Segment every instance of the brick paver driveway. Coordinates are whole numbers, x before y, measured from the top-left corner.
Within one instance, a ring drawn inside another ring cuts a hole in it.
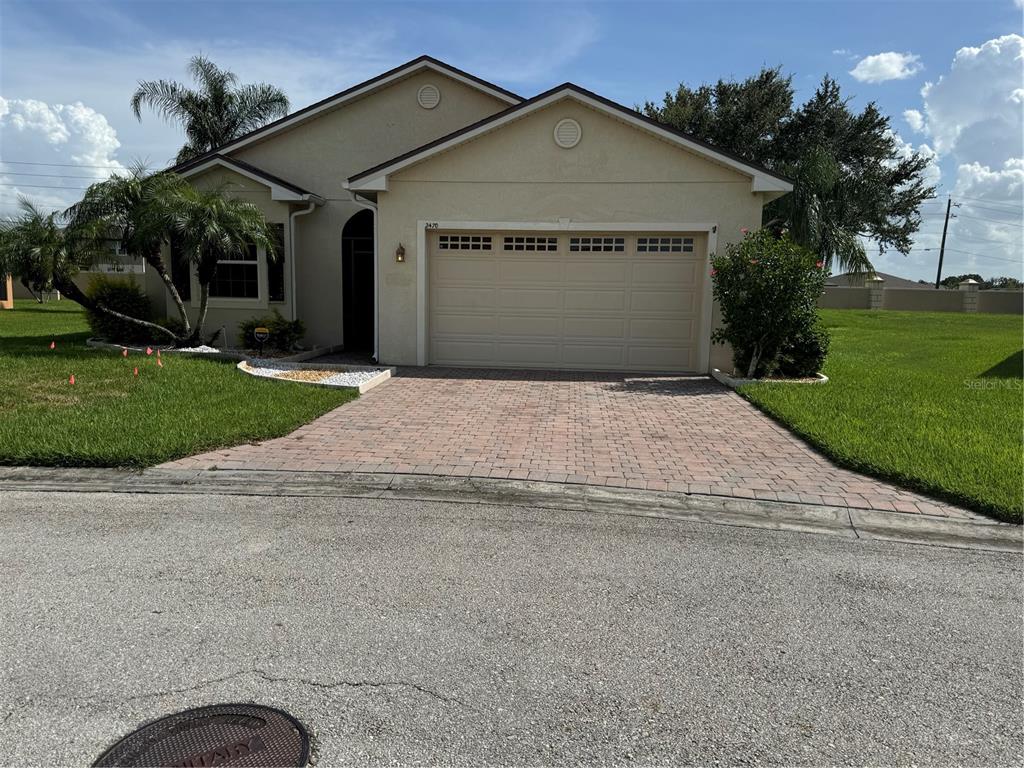
[[[971,514],[836,466],[731,391],[708,379],[584,373],[426,368],[401,370],[395,378],[285,437],[203,454],[164,465],[178,468],[347,471],[472,476],[564,482],[743,497],[963,517]]]

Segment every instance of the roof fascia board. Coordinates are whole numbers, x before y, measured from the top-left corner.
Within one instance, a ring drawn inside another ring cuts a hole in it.
[[[300,193],[292,190],[233,163],[229,159],[221,157],[213,157],[200,164],[178,174],[184,178],[188,178],[202,173],[214,167],[223,167],[271,189],[271,200],[286,202],[303,201],[313,201],[321,206],[325,201],[320,196],[312,193]]]
[[[422,151],[380,168],[371,175],[361,178],[354,176],[343,184],[346,189],[366,191],[387,191],[387,176],[414,164],[496,129],[514,120],[519,119],[565,98],[572,98],[596,110],[621,120],[708,159],[723,165],[751,178],[752,182],[751,192],[775,192],[784,193],[792,190],[792,184],[765,173],[741,161],[719,153],[698,143],[632,115],[627,111],[618,110],[573,88],[562,88],[520,109],[511,108],[507,114],[500,115],[468,131],[461,132],[446,141],[426,147]]]

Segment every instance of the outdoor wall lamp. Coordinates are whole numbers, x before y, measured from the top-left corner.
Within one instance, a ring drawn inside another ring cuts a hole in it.
[[[401,263],[405,263],[405,250],[404,246],[400,243],[396,249],[395,254],[395,258],[396,262]]]

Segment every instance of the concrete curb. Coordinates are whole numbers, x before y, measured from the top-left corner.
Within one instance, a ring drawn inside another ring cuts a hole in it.
[[[346,497],[440,501],[473,504],[496,504],[656,518],[702,523],[830,535],[856,539],[877,540],[1020,553],[1024,547],[1024,528],[986,519],[963,520],[942,517],[704,495],[646,491],[542,482],[400,474],[346,473],[231,470],[189,470],[154,468],[141,471],[77,468],[0,467],[0,491],[220,494],[232,495]]]

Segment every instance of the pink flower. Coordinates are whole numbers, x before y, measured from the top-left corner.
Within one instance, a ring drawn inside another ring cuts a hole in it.
[[[820,260],[816,262],[815,266],[819,269],[823,268],[824,264],[824,262]]]
[[[750,262],[753,265],[757,265],[758,263],[758,261],[754,259],[751,259]]]
[[[749,233],[749,228],[743,226],[740,230],[741,234],[745,235]]]
[[[54,350],[56,345],[55,342],[56,341],[51,341],[49,348],[50,350]]]
[[[714,268],[712,268],[710,272],[710,275],[713,276],[717,275],[717,270]]]

